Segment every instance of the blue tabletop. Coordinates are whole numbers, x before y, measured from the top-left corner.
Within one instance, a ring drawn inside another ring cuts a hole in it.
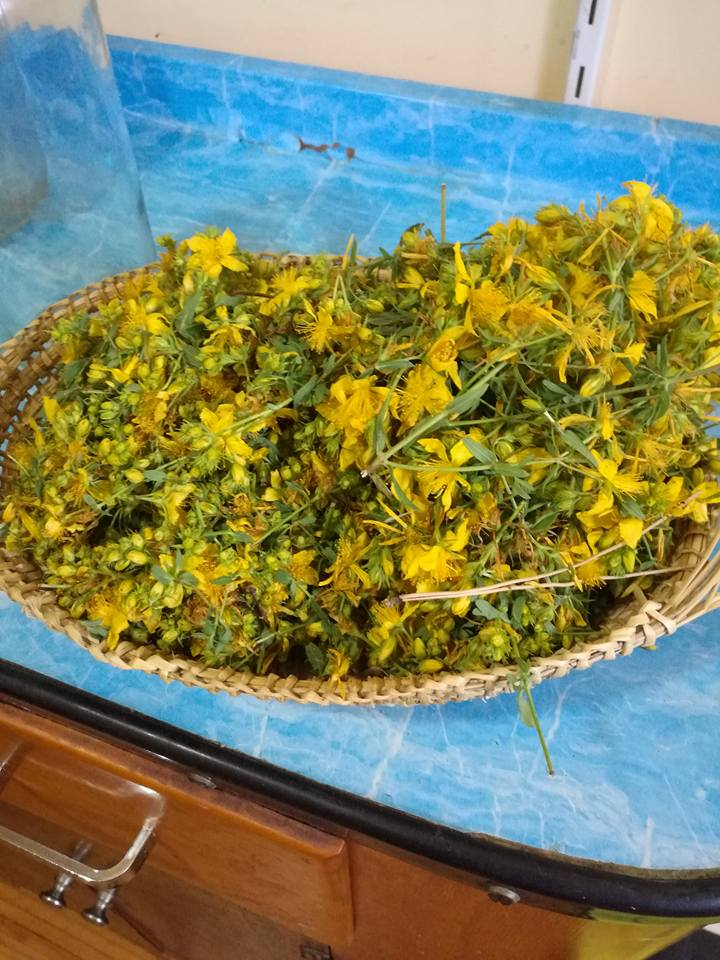
[[[690,221],[720,223],[720,129],[365,77],[117,39],[110,46],[155,232],[185,235],[210,223],[232,226],[242,245],[256,249],[341,250],[354,232],[364,253],[393,245],[402,229],[419,220],[437,226],[440,182],[449,184],[448,237],[468,239],[502,216],[529,215],[543,202],[593,203],[596,193],[618,194],[625,179],[648,179],[682,208]],[[521,726],[513,697],[431,707],[320,707],[234,698],[99,664],[67,639],[26,618],[14,604],[0,599],[0,656],[273,764],[449,826],[594,860],[654,868],[720,868],[720,658],[717,647],[720,611],[661,641],[656,651],[643,651],[540,686],[534,695],[558,773],[548,778],[533,731]],[[299,150],[299,139],[328,150]]]

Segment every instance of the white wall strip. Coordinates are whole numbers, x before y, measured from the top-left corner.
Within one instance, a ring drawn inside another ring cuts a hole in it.
[[[592,107],[598,71],[602,55],[610,8],[612,0],[580,0],[565,91],[565,102]]]

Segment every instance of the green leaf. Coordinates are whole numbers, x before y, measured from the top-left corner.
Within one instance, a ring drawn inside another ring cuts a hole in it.
[[[530,728],[535,728],[536,726],[531,709],[527,695],[524,691],[520,691],[516,698],[519,716],[523,724]]]
[[[507,615],[492,605],[482,597],[479,597],[474,599],[473,608],[473,612],[482,617],[488,620],[502,620],[509,623]]]
[[[391,486],[394,493],[405,508],[415,512],[418,510],[418,506],[411,501],[407,496],[396,479],[393,472],[391,475]]]
[[[294,394],[292,398],[294,406],[300,404],[313,390],[319,381],[319,378],[314,374],[310,379],[299,388]]]
[[[515,625],[520,626],[522,623],[522,617],[525,611],[526,603],[526,598],[521,592],[512,603],[511,618]]]
[[[326,655],[318,645],[312,642],[308,642],[305,646],[306,655],[314,673],[321,676],[324,673],[326,665]]]
[[[194,342],[198,338],[193,333],[193,327],[196,327],[195,318],[199,312],[203,294],[201,287],[187,298],[183,306],[177,314],[174,325],[177,332],[183,337]]]
[[[233,574],[227,574],[214,579],[211,582],[215,585],[224,586],[232,583],[236,581],[237,576]]]
[[[531,484],[521,477],[514,477],[511,486],[511,490],[513,495],[522,499],[527,500],[533,496],[534,488]]]
[[[630,497],[621,495],[619,498],[623,508],[623,514],[628,515],[633,518],[645,520],[645,513],[643,507]]]
[[[103,508],[88,492],[83,495],[83,501],[94,510],[101,512]]]
[[[154,578],[164,585],[167,585],[171,583],[173,579],[170,574],[157,564],[155,564],[150,567],[150,572]]]
[[[505,476],[514,477],[522,479],[526,479],[529,475],[527,471],[521,465],[512,464],[501,462],[497,462],[490,468],[492,473],[501,476]]]
[[[273,578],[275,581],[281,584],[286,585],[290,584],[292,580],[291,574],[286,570],[279,569],[279,570],[274,571]]]
[[[144,479],[151,482],[161,482],[165,480],[166,476],[166,472],[164,468],[155,468],[153,469],[148,469],[144,471]]]
[[[178,579],[181,584],[188,586],[193,587],[197,586],[199,582],[197,577],[189,571],[184,571],[179,575]]]
[[[385,397],[382,406],[371,422],[371,435],[370,437],[373,451],[376,456],[380,456],[386,448],[387,442],[387,436],[385,428],[385,423],[388,413],[393,395],[402,375],[402,370],[399,370],[395,375],[390,383],[388,392]]]
[[[663,417],[669,411],[671,400],[670,392],[666,389],[661,389],[654,404],[651,409],[651,413],[647,422],[651,424]]]
[[[477,441],[469,437],[464,437],[463,442],[471,454],[482,464],[496,464],[499,460],[494,452]]]
[[[488,380],[479,383],[457,394],[453,401],[447,406],[446,411],[448,415],[457,414],[464,414],[475,409],[479,401],[488,389],[490,384]]]
[[[228,529],[227,531],[222,531],[224,535],[227,535],[235,542],[246,544],[252,543],[252,539],[251,536],[244,532],[240,531],[233,531]]]
[[[381,360],[375,364],[375,369],[382,371],[403,370],[413,366],[413,361],[408,358],[393,358],[395,359]]]
[[[81,358],[69,362],[64,366],[60,381],[61,386],[68,386],[77,380],[80,375],[89,362],[87,358]]]
[[[566,386],[562,386],[547,379],[543,379],[541,383],[542,387],[549,392],[564,397],[572,393]]]
[[[597,468],[597,461],[589,449],[579,436],[569,429],[562,429],[561,434],[568,446],[583,457],[593,468]]]

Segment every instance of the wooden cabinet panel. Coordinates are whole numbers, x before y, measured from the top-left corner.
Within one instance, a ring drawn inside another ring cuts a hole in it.
[[[113,929],[97,929],[90,926],[77,915],[67,910],[51,910],[30,893],[13,885],[0,882],[0,960],[156,960],[161,956],[157,952],[135,947]]]
[[[96,928],[81,917],[81,911],[95,903],[96,892],[80,884],[74,884],[65,892],[66,908],[60,909],[46,904],[39,899],[39,892],[52,889],[56,875],[51,868],[34,859],[9,848],[0,846],[0,884],[28,893],[23,906],[26,917],[24,921],[18,916],[15,921],[17,926],[29,925],[28,941],[38,952],[38,960],[46,955],[40,951],[39,941],[48,940],[48,952],[55,938],[60,940],[63,933],[66,940],[64,947],[72,955],[81,958],[103,958],[104,954],[93,947],[104,933],[109,932],[107,953],[109,957],[122,956],[118,944],[127,943],[129,958],[134,958],[135,954],[128,944],[137,946],[139,957],[145,950],[153,956],[161,956],[164,950],[162,942],[147,931],[141,933],[113,909],[109,928]],[[10,818],[14,828],[33,830],[38,826],[33,816],[19,812]],[[54,838],[52,828],[45,829],[45,838],[62,844],[62,831],[57,828]],[[29,946],[28,958],[36,959]],[[4,808],[3,813],[8,814],[8,808]],[[58,956],[64,956],[59,949]]]
[[[95,892],[80,884],[74,884],[65,892],[66,908],[58,909],[43,903],[38,896],[39,892],[51,888],[54,879],[52,870],[19,852],[0,848],[0,890],[4,883],[33,894],[24,906],[25,919],[17,917],[15,923],[29,926],[19,938],[38,954],[13,956],[13,960],[46,960],[56,960],[50,949],[57,938],[71,957],[86,960],[135,960],[135,951],[129,944],[137,946],[137,960],[161,957],[176,960],[276,960],[300,960],[304,937],[253,913],[179,880],[154,868],[152,852],[136,878],[120,888],[109,914],[109,926],[101,929],[91,926],[79,914],[94,902]],[[16,827],[37,831],[38,825],[30,815],[6,807],[2,809]],[[63,830],[46,824],[43,830],[48,838],[62,846]],[[3,941],[3,911],[0,903],[0,945]],[[64,960],[64,953],[58,949],[58,960]],[[127,943],[126,951],[122,952],[121,943]]]
[[[41,832],[56,824],[67,831],[66,847],[73,837],[88,839],[113,852],[105,857],[106,863],[119,859],[148,813],[162,807],[155,845],[141,874],[149,868],[269,919],[317,941],[340,944],[350,941],[353,925],[348,854],[345,841],[233,795],[195,786],[182,774],[10,706],[0,704],[0,755],[15,753],[0,796],[8,811],[23,811],[36,817]]]

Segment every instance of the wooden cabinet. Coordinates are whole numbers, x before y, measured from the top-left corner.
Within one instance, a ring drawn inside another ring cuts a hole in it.
[[[110,914],[112,923],[124,929],[129,938],[188,960],[205,960],[210,949],[218,960],[238,956],[237,943],[243,943],[243,959],[299,956],[303,941],[343,944],[351,940],[353,925],[348,848],[344,840],[230,794],[194,784],[187,776],[5,704],[0,707],[0,761],[4,760],[0,808],[0,824],[66,854],[83,839],[93,845],[87,861],[102,866],[118,861],[147,819],[157,820],[154,841],[136,876],[120,887]],[[28,855],[0,844],[0,876],[38,890],[52,885],[52,871]],[[74,883],[72,891],[87,907],[93,893]]]
[[[118,862],[144,823],[155,822],[153,843],[135,875],[119,887],[110,912],[111,931],[153,956],[189,960],[521,960],[642,960],[687,932],[682,926],[598,923],[520,903],[509,907],[493,902],[481,888],[357,836],[345,836],[312,826],[233,793],[194,782],[188,772],[107,743],[91,735],[11,705],[0,703],[0,826],[67,854],[81,839],[93,843],[87,861],[99,867]],[[36,893],[52,886],[55,872],[40,861],[0,841],[0,880]],[[67,910],[76,914],[93,903],[95,892],[77,882],[67,891]],[[88,960],[98,956],[88,947]]]

